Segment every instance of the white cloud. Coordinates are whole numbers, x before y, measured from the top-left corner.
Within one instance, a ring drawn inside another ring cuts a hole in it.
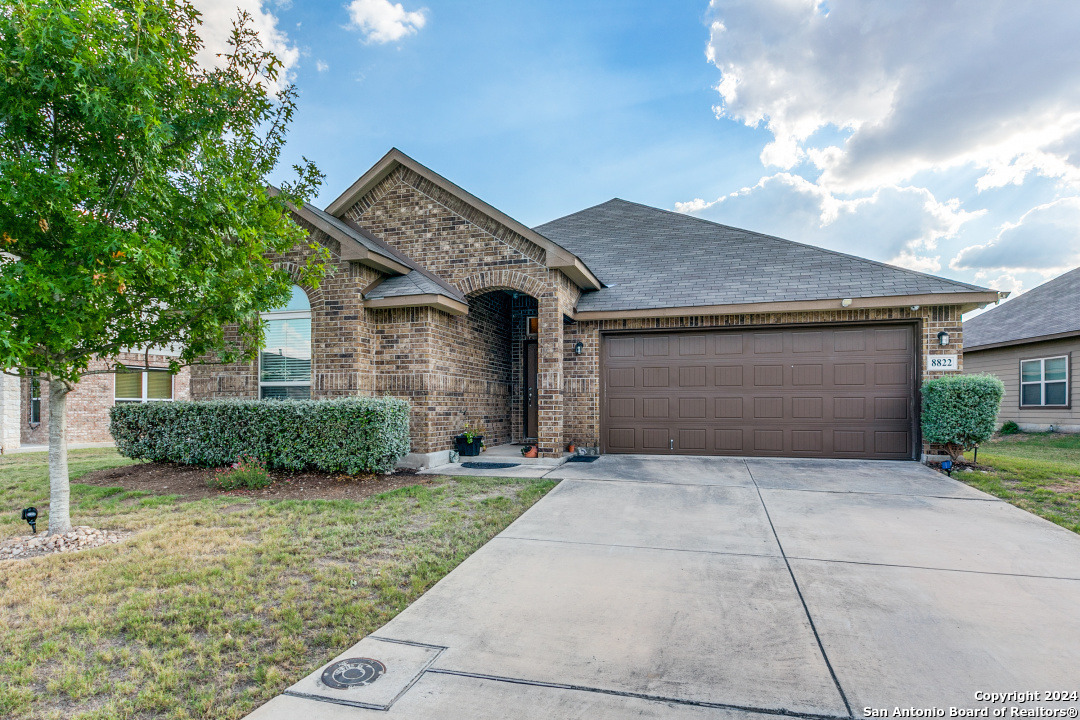
[[[950,267],[956,270],[975,269],[985,274],[989,270],[1015,272],[1039,272],[1045,277],[1053,276],[1080,265],[1080,197],[1066,197],[1031,209],[1016,222],[1003,225],[998,235],[987,243],[964,247],[950,262]]]
[[[316,68],[319,73],[325,72],[329,69],[329,65],[325,62],[321,60],[317,60],[316,64]]]
[[[1076,82],[1080,53],[1074,30],[1080,22],[1080,4],[1062,1],[1039,4],[977,0],[911,0],[901,3],[879,0],[711,0],[713,22],[706,56],[721,70],[719,114],[752,126],[765,125],[774,137],[761,153],[762,163],[789,169],[806,160],[823,170],[818,183],[836,191],[853,191],[901,183],[919,172],[969,164],[983,171],[979,189],[1015,184],[1034,173],[1080,184],[1080,83]],[[822,148],[812,135],[825,126],[841,130],[847,137]]]
[[[922,271],[940,270],[939,241],[956,236],[962,225],[982,213],[962,210],[957,200],[939,201],[926,188],[885,186],[868,195],[857,197],[840,196],[817,184],[791,173],[779,173],[761,179],[755,186],[747,187],[711,202],[700,199],[676,204],[676,209],[722,223],[768,233],[796,241],[817,245]]]
[[[282,62],[283,66],[279,84],[286,84],[300,57],[299,49],[290,41],[286,33],[279,28],[277,16],[265,9],[263,0],[233,0],[226,2],[219,0],[193,0],[195,6],[202,14],[202,25],[199,32],[205,47],[200,51],[198,60],[205,68],[219,65],[221,61],[216,55],[226,52],[233,24],[239,10],[246,10],[252,17],[252,27],[258,34],[263,46],[273,52]],[[280,2],[276,7],[283,7]]]
[[[350,27],[359,30],[364,36],[365,42],[380,43],[394,42],[415,33],[425,25],[427,10],[406,11],[401,3],[392,3],[388,0],[353,0],[347,7],[350,18]]]

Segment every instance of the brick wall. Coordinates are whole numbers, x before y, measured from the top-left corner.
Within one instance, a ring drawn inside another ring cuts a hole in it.
[[[274,258],[276,267],[287,269],[296,284],[304,288],[311,306],[312,375],[311,398],[369,395],[373,390],[374,348],[372,325],[363,306],[363,290],[381,277],[378,271],[355,262],[340,261],[328,263],[326,276],[317,288],[307,287],[300,281],[299,269],[313,252],[305,246]],[[226,397],[258,398],[259,390],[257,361],[224,364],[210,363],[193,367],[193,395],[199,399]],[[298,220],[308,230],[313,241],[323,244],[337,257],[340,252],[339,243],[317,229]]]
[[[98,442],[111,442],[113,438],[109,432],[109,410],[114,404],[114,375],[109,373],[85,375],[67,397],[68,443]],[[22,388],[21,444],[48,444],[48,423],[49,383],[45,380],[40,382],[40,423],[31,425],[29,421],[30,405],[30,380],[24,377],[21,382]],[[167,368],[170,358],[164,355],[150,355],[146,359],[142,353],[125,353],[118,356],[117,360],[132,367],[141,367],[148,360],[150,367]],[[190,368],[183,368],[173,379],[173,400],[186,400],[191,398],[191,377]],[[90,363],[89,371],[106,369],[105,361],[95,360]]]
[[[687,316],[667,318],[640,318],[621,320],[583,321],[567,327],[564,345],[564,439],[585,446],[598,446],[600,442],[600,367],[600,338],[602,332],[619,330],[673,329],[805,324],[814,323],[861,323],[895,320],[919,320],[921,382],[946,373],[927,371],[929,354],[957,354],[962,368],[962,344],[960,306],[925,306],[917,310],[897,308],[735,315]],[[937,333],[946,329],[950,336],[950,346],[942,347],[938,344]],[[580,356],[573,356],[573,345],[579,341],[583,342],[585,352]]]
[[[563,443],[562,375],[563,353],[563,314],[571,312],[577,298],[576,287],[559,271],[544,266],[544,250],[408,170],[399,167],[344,214],[474,299],[499,290],[533,297],[539,322],[539,451],[544,455],[560,454]],[[468,319],[475,311],[472,300],[470,315],[460,319],[432,311],[421,320],[429,327],[411,327],[395,314],[393,327],[388,327],[381,313],[371,315],[377,339],[375,367],[377,389],[425,403],[425,413],[414,412],[414,420],[424,425],[413,429],[414,452],[444,450],[466,422],[483,422],[485,431],[493,441],[521,440],[519,398],[521,363],[513,358],[520,349],[508,316],[504,318],[510,339],[493,336],[493,326],[485,321],[473,326]],[[417,352],[427,340],[432,363],[409,358],[400,367],[385,350],[403,342]],[[395,373],[394,387],[412,387],[408,392],[384,389],[387,383],[378,377],[384,369]],[[434,373],[429,376],[406,377],[418,373]],[[509,343],[509,351],[495,350]]]

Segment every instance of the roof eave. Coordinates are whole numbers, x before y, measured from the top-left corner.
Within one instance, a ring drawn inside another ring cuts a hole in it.
[[[959,305],[964,312],[998,301],[997,291],[942,293],[862,298],[850,298],[851,302],[847,306],[843,305],[843,299],[806,300],[698,306],[688,306],[615,310],[577,311],[572,318],[576,320],[599,320],[635,318],[673,317],[699,315],[719,315],[784,312],[805,312],[835,310],[851,310],[881,308],[910,307],[926,305]]]
[[[384,309],[418,307],[431,307],[451,315],[468,315],[468,305],[446,296],[435,294],[423,294],[419,295],[397,296],[365,300],[365,306],[371,308]]]
[[[976,352],[1014,346],[1031,344],[1075,337],[1080,337],[1080,329],[1070,331],[1040,336],[1020,338],[997,342],[970,346],[965,345],[964,352]]]
[[[341,260],[358,262],[390,275],[402,275],[408,273],[412,268],[402,264],[393,258],[374,252],[340,229],[327,222],[305,207],[298,207],[290,202],[285,203],[290,211],[339,242],[340,246],[339,256]]]
[[[388,153],[338,197],[327,206],[326,212],[339,218],[360,199],[398,167],[403,166],[418,174],[467,204],[544,249],[547,267],[559,269],[584,290],[599,290],[603,285],[577,256],[540,234],[517,221],[411,158],[396,148],[392,148]]]

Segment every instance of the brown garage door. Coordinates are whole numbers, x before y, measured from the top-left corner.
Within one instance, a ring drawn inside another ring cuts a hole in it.
[[[603,453],[686,454],[904,459],[913,457],[915,437],[915,333],[912,325],[886,325],[867,327],[822,327],[604,335],[602,358],[603,378],[601,421]]]

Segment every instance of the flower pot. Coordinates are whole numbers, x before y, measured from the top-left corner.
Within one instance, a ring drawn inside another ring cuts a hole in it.
[[[455,444],[455,448],[461,457],[467,457],[478,456],[481,451],[483,436],[475,435],[470,443],[464,434],[454,437]]]
[[[534,445],[529,447],[523,451],[523,457],[528,458],[534,458],[538,457],[537,446]]]

